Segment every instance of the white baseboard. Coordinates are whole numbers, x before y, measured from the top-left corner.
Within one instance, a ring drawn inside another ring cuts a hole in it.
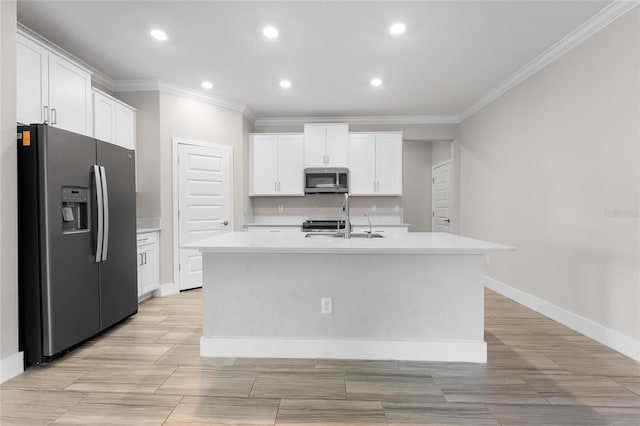
[[[213,337],[202,337],[200,341],[200,356],[205,357],[233,357],[284,358],[314,358],[380,360],[439,361],[485,363],[487,359],[487,346],[485,342],[415,341],[312,339],[290,339],[227,337],[223,338]]]
[[[24,370],[24,365],[23,352],[18,352],[7,357],[0,359],[0,383],[3,383],[22,373]]]
[[[160,285],[160,288],[154,291],[153,294],[154,297],[163,297],[176,294],[180,291],[175,288],[174,283],[165,283]]]
[[[628,357],[640,362],[640,341],[630,337],[580,316],[555,305],[491,278],[485,276],[485,286],[525,306],[550,318]]]

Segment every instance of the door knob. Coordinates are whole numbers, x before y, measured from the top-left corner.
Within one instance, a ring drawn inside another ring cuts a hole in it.
[[[226,221],[223,221],[223,225],[227,226],[229,224],[228,220],[224,220]]]

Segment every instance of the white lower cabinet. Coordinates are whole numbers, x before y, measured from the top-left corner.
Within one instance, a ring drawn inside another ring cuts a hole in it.
[[[138,233],[137,238],[137,245],[138,297],[139,301],[151,297],[151,293],[159,288],[159,254],[158,231]]]

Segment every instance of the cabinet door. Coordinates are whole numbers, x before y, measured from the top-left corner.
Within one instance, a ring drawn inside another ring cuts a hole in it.
[[[279,135],[278,140],[278,195],[304,195],[303,158],[303,136],[299,135]]]
[[[143,264],[141,268],[141,294],[145,294],[155,290],[159,287],[158,272],[158,255],[157,244],[145,246],[143,256]]]
[[[371,195],[375,194],[375,182],[376,178],[375,167],[376,162],[375,153],[375,135],[371,134],[350,134],[349,153],[350,164],[349,171],[350,184],[349,191],[351,195]]]
[[[253,135],[251,143],[252,153],[252,195],[276,195],[277,191],[277,183],[278,177],[277,173],[278,165],[278,141],[276,135]]]
[[[115,101],[115,143],[118,145],[131,150],[135,150],[135,122],[136,112],[132,109]]]
[[[43,123],[47,118],[44,113],[44,109],[48,104],[48,51],[43,47],[27,39],[18,33],[16,39],[16,68],[17,72],[16,81],[17,109],[17,122],[22,124]]]
[[[144,275],[143,271],[144,267],[143,261],[144,255],[144,247],[137,246],[137,278],[138,298],[145,293],[142,291],[143,285],[143,281]]]
[[[377,189],[376,193],[379,195],[402,195],[403,162],[402,159],[402,134],[376,135],[376,171]]]
[[[326,167],[326,160],[327,146],[326,129],[324,126],[312,125],[305,125],[304,130],[305,138],[304,145],[305,167]]]
[[[348,154],[348,142],[349,138],[348,131],[348,124],[337,124],[335,125],[330,125],[326,127],[327,166],[334,167],[346,167],[348,162],[347,160]]]
[[[51,117],[51,124],[64,129],[89,136],[93,135],[92,126],[92,114],[91,77],[89,73],[56,54],[49,52],[49,105]]]
[[[107,142],[113,143],[115,139],[114,135],[115,125],[114,121],[115,115],[115,103],[110,99],[100,93],[94,92],[93,95],[94,103],[93,107],[94,115],[94,121],[93,126],[95,138]]]

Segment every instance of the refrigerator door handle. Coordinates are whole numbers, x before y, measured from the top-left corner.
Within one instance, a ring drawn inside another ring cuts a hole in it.
[[[93,165],[93,170],[95,187],[97,204],[97,226],[96,249],[96,255],[95,259],[96,263],[101,262],[102,258],[103,232],[103,214],[104,212],[103,207],[102,180],[99,165]]]
[[[102,251],[102,262],[107,260],[108,247],[109,239],[109,199],[107,186],[107,182],[106,171],[104,166],[100,166],[102,186],[103,203],[104,211],[103,215],[104,219],[104,239]]]

